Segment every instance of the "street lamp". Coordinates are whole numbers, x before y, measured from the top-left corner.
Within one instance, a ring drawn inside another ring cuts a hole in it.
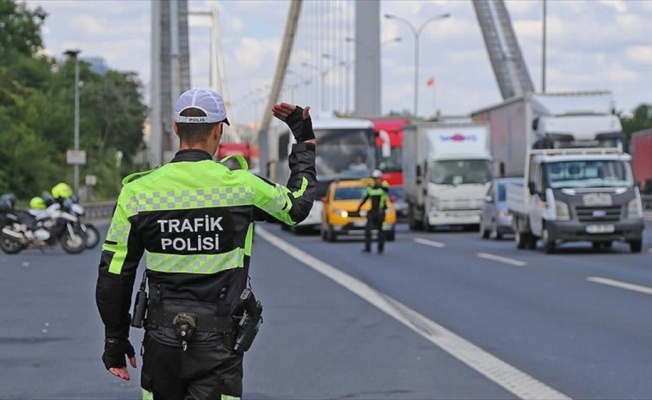
[[[414,62],[415,66],[414,83],[414,115],[416,118],[418,111],[418,85],[419,63],[419,37],[426,25],[433,21],[450,17],[450,13],[443,14],[432,17],[427,20],[417,29],[408,21],[400,17],[390,14],[385,14],[384,17],[388,19],[394,19],[403,22],[409,26],[413,33],[415,38],[415,51]]]
[[[321,102],[321,111],[326,111],[325,108],[325,86],[324,88],[325,80],[325,76],[328,72],[328,69],[321,69],[314,65],[307,62],[303,62],[302,66],[313,69],[319,72],[320,76],[320,80]]]
[[[68,50],[63,53],[76,61],[75,62],[75,90],[74,95],[75,99],[74,110],[74,151],[79,152],[79,61],[78,56],[81,50],[76,49],[74,50]],[[74,192],[79,194],[79,163],[75,162],[74,165]]]

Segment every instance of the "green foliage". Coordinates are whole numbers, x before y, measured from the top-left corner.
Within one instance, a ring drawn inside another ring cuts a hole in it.
[[[24,200],[47,190],[58,181],[73,183],[73,167],[66,164],[66,151],[73,148],[74,137],[75,59],[65,59],[62,63],[36,53],[42,48],[41,28],[47,14],[39,7],[31,9],[15,0],[0,0],[0,144],[0,192],[12,192]],[[93,192],[97,199],[115,197],[119,190],[121,177],[134,168],[131,159],[143,147],[142,126],[148,112],[141,95],[142,85],[134,73],[114,71],[99,75],[90,70],[89,65],[80,60],[80,129],[80,149],[87,151],[87,165],[80,167],[81,185],[87,173],[98,176],[98,186]],[[115,153],[120,150],[124,156],[121,167],[117,167]]]
[[[17,55],[32,56],[42,47],[43,43],[41,35],[41,28],[47,15],[42,8],[38,7],[32,10],[28,9],[25,3],[18,3],[14,0],[0,0],[0,64],[5,64],[12,56]]]
[[[642,130],[652,128],[652,104],[642,104],[635,108],[630,116],[621,117],[621,122],[623,127],[623,131],[629,138],[634,133]]]

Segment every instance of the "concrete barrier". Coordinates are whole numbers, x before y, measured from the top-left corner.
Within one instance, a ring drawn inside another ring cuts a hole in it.
[[[85,211],[85,219],[90,220],[109,219],[112,215],[114,208],[115,208],[116,200],[111,200],[111,201],[88,203],[83,204]]]

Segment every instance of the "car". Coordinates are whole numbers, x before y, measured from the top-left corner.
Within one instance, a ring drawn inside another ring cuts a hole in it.
[[[389,190],[390,199],[396,211],[398,222],[404,221],[403,222],[407,221],[408,213],[408,205],[405,199],[404,192],[404,188],[401,186],[391,186]]]
[[[370,201],[365,202],[359,214],[357,210],[366,188],[372,183],[372,179],[355,179],[353,180],[341,180],[332,182],[329,186],[325,196],[321,199],[323,204],[322,215],[321,238],[326,241],[336,241],[339,235],[364,235],[366,222],[365,214],[371,207]],[[383,226],[386,240],[391,241],[395,240],[396,210],[390,199],[388,201],[385,222]]]
[[[508,212],[506,197],[506,191],[507,185],[512,184],[523,185],[523,178],[497,178],[492,180],[488,188],[481,211],[480,228],[480,233],[482,238],[502,239],[503,235],[509,233],[513,233],[512,220],[512,215]]]

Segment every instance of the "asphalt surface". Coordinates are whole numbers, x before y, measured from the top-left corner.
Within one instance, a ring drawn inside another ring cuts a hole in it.
[[[447,338],[444,328],[535,381],[573,398],[610,399],[652,398],[652,352],[650,307],[652,303],[651,224],[647,225],[643,253],[633,255],[625,244],[615,243],[612,249],[595,252],[586,244],[563,245],[556,254],[546,255],[540,250],[518,250],[510,238],[500,241],[481,240],[478,233],[457,231],[409,232],[402,225],[394,242],[389,242],[384,255],[361,253],[361,238],[346,238],[336,243],[325,243],[316,235],[295,235],[263,223],[255,241],[251,271],[253,288],[264,304],[264,324],[245,361],[245,399],[498,399],[519,397],[515,388],[523,383],[502,374],[484,371],[473,358],[459,357],[460,343],[436,345],[438,338]],[[94,293],[100,247],[71,257],[58,248],[45,251],[31,250],[12,256],[0,254],[0,266],[4,273],[0,285],[0,399],[139,399],[138,370],[132,370],[132,382],[122,383],[107,373],[101,362],[103,331],[95,306]],[[419,324],[437,323],[442,329],[430,329],[430,338],[364,296],[369,289],[391,303],[398,302],[423,318]],[[366,285],[366,290],[348,288],[323,275],[323,262]],[[262,237],[277,237],[319,260],[306,265]],[[132,343],[138,348],[143,332],[132,329]]]

